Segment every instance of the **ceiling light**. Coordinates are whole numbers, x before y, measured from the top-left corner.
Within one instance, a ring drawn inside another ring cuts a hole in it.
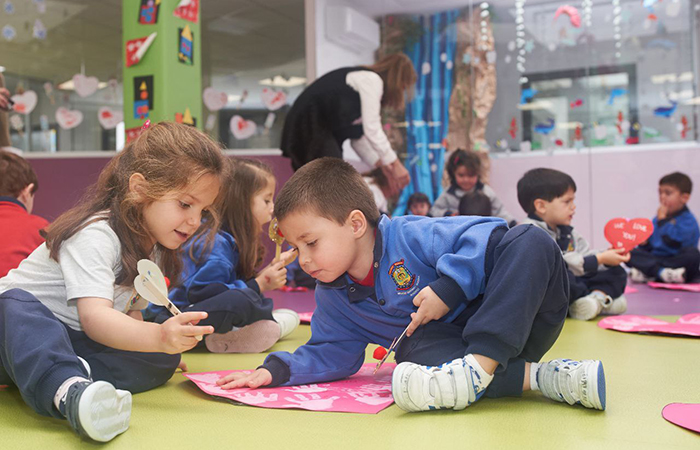
[[[274,76],[276,77],[264,79],[259,81],[259,84],[273,87],[288,88],[302,85],[306,83],[307,79],[303,77],[298,77],[294,76],[286,78],[279,75]]]
[[[58,85],[58,89],[65,90],[75,90],[75,87],[72,79],[69,80]],[[102,89],[108,86],[108,82],[98,82],[98,89]]]

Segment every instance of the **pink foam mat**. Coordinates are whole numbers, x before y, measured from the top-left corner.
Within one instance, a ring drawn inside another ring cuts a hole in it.
[[[662,413],[663,418],[672,423],[700,434],[700,404],[671,403],[663,408]]]
[[[237,403],[266,408],[300,409],[316,411],[342,412],[376,414],[392,404],[391,381],[395,364],[384,364],[376,375],[371,374],[376,365],[369,363],[363,365],[358,373],[348,378],[332,382],[307,385],[252,389],[244,388],[225,390],[216,385],[217,380],[233,372],[252,372],[250,371],[221,371],[198,373],[184,373],[186,377],[195,383],[199,389],[210,395],[227,399]]]
[[[653,288],[659,289],[681,290],[686,291],[700,293],[700,283],[668,283],[652,282],[648,282],[647,285]]]
[[[623,332],[665,334],[670,335],[700,337],[700,314],[688,314],[681,317],[674,323],[672,323],[646,316],[630,315],[611,316],[603,319],[598,322],[599,327]]]
[[[310,324],[312,316],[313,316],[313,311],[309,312],[302,312],[298,313],[300,320],[301,323],[306,324]]]

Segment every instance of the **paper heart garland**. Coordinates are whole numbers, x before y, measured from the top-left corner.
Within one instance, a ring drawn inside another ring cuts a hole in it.
[[[203,101],[206,107],[211,111],[217,111],[225,107],[228,102],[228,95],[224,92],[218,91],[211,87],[207,87],[203,92]]]
[[[120,110],[114,110],[108,107],[103,107],[98,110],[98,120],[103,128],[108,130],[110,129],[114,129],[119,123],[123,121],[123,112]]]
[[[285,105],[287,101],[287,97],[285,93],[281,91],[275,91],[268,88],[264,88],[261,94],[261,98],[264,104],[270,111],[274,111],[280,108]]]
[[[247,120],[238,115],[234,115],[230,121],[230,129],[236,139],[241,140],[247,139],[255,134],[257,127],[253,121]]]
[[[33,111],[37,104],[38,98],[36,92],[31,90],[29,90],[20,95],[15,95],[11,97],[12,101],[15,103],[13,108],[15,112],[22,114],[29,114]]]
[[[627,253],[634,248],[648,239],[654,231],[653,223],[649,219],[643,218],[637,218],[630,220],[623,218],[616,218],[611,220],[605,225],[604,232],[605,237],[615,249],[624,248]]]
[[[73,76],[73,80],[74,86],[76,91],[80,97],[86,97],[94,93],[98,88],[99,80],[95,77],[87,77],[81,74],[77,74]]]
[[[62,129],[67,130],[77,127],[81,123],[83,119],[83,113],[77,110],[70,110],[64,107],[59,107],[56,112],[55,117],[59,125]]]

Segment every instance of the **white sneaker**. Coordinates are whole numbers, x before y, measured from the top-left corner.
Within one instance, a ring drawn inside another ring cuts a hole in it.
[[[272,311],[272,315],[275,320],[279,324],[280,328],[280,339],[284,338],[296,330],[300,323],[300,318],[298,314],[294,311],[290,309],[277,309]]]
[[[665,268],[660,271],[659,277],[663,282],[668,283],[686,283],[686,269],[681,267],[682,268]]]
[[[77,382],[70,386],[67,393],[64,406],[66,418],[77,433],[99,442],[107,442],[128,429],[132,404],[132,397],[130,392],[116,389],[110,383],[103,381],[95,382]]]
[[[612,303],[603,307],[601,313],[601,314],[606,315],[617,315],[624,314],[627,309],[627,305],[626,296],[622,295],[612,300]]]
[[[425,411],[450,408],[456,410],[464,409],[480,398],[491,381],[493,376],[484,371],[473,356],[469,355],[438,366],[425,366],[413,363],[403,362],[396,367],[392,376],[392,395],[397,405],[402,409],[409,412]]]
[[[587,408],[605,410],[606,404],[606,392],[605,377],[602,362],[595,360],[576,361],[565,359],[558,359],[549,362],[541,363],[537,373],[537,380],[540,391],[548,398],[560,402],[565,402],[571,405],[579,404]]]
[[[274,320],[260,320],[249,325],[240,328],[236,328],[226,333],[217,333],[211,334],[205,337],[205,344],[208,350],[213,353],[259,353],[267,350],[273,346],[280,338],[281,330],[281,325]]]
[[[630,271],[630,277],[633,282],[638,283],[646,283],[650,280],[649,279],[644,273],[639,270],[635,268],[631,268]]]
[[[590,320],[596,317],[600,314],[604,307],[611,305],[613,301],[611,297],[600,291],[596,290],[585,296],[578,299],[569,305],[569,316],[578,320]]]
[[[80,360],[87,372],[87,378],[91,381],[92,381],[91,374],[91,368],[86,360],[79,356],[77,356],[79,360]]]

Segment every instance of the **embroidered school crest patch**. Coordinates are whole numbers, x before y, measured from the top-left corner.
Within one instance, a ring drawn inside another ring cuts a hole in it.
[[[401,261],[396,262],[390,266],[389,270],[389,274],[392,278],[397,287],[397,291],[405,291],[411,289],[415,285],[416,279],[415,275],[412,274],[405,265],[403,259],[399,260]]]

